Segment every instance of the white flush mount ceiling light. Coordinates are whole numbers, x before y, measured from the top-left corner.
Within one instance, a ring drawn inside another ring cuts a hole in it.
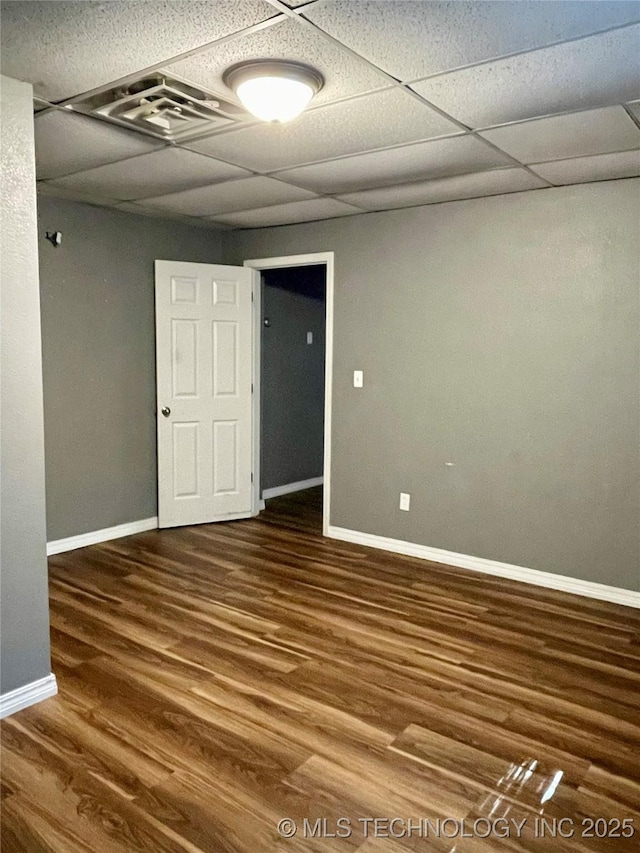
[[[322,75],[314,69],[301,63],[281,60],[253,60],[235,65],[228,69],[223,76],[224,83],[235,92],[240,101],[251,114],[264,121],[282,123],[290,121],[298,116],[306,107],[316,93],[322,88],[324,81]]]

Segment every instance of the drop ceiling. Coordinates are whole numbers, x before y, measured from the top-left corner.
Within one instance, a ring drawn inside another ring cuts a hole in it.
[[[640,175],[640,3],[633,0],[469,0],[310,0],[158,0],[154,2],[9,2],[1,3],[2,74],[33,83],[37,171],[40,193],[216,228],[265,227],[468,198]],[[239,103],[222,81],[224,69],[244,59],[268,57],[301,60],[321,70],[326,84],[303,116],[288,125],[267,125],[242,114],[239,120],[219,122],[175,141],[72,111],[69,104],[157,73],[203,90],[224,102]]]

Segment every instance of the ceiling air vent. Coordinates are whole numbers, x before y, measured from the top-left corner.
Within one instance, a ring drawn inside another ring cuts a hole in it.
[[[176,141],[207,131],[211,131],[248,118],[246,112],[236,105],[186,83],[157,72],[139,80],[100,91],[66,105],[69,109],[108,120],[169,141]]]

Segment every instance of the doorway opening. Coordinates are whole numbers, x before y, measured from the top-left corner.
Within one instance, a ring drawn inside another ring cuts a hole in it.
[[[318,510],[322,500],[322,531],[326,536],[329,524],[333,274],[333,253],[315,254],[245,261],[245,265],[254,269],[254,467],[254,504],[256,513],[265,507],[265,501],[276,499],[295,515],[297,506],[305,510],[312,506]]]
[[[316,495],[321,492],[323,480],[325,323],[326,305],[326,268],[324,264],[297,267],[275,268],[261,271],[261,307],[262,311],[260,397],[260,478],[261,498],[265,500],[315,489]]]

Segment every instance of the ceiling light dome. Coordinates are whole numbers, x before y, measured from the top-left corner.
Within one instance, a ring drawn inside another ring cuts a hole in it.
[[[313,68],[296,62],[280,60],[253,60],[235,65],[228,69],[223,76],[224,83],[235,92],[240,101],[251,114],[264,121],[282,123],[290,121],[298,116],[306,107],[312,98],[322,87],[324,82],[321,74]]]

